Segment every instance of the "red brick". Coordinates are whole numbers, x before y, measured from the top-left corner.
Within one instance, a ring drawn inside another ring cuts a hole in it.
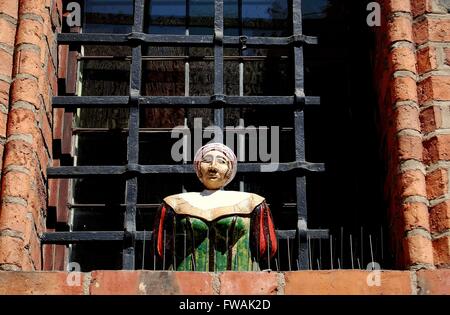
[[[417,280],[419,289],[418,294],[437,295],[450,295],[450,269],[443,269],[441,270],[421,270],[417,272]]]
[[[30,184],[30,179],[31,181],[30,175],[23,173],[15,171],[9,171],[3,175],[2,181],[3,181],[2,185],[3,189],[2,194],[4,196],[16,197],[21,198],[27,200]]]
[[[446,18],[438,19],[434,18],[430,18],[428,21],[429,31],[429,40],[431,41],[446,42],[450,41],[450,19]]]
[[[59,45],[58,50],[58,78],[63,79],[67,78],[67,66],[68,58],[69,46],[67,45]]]
[[[399,175],[400,185],[399,190],[400,188],[400,197],[405,198],[411,196],[426,196],[425,175],[421,171],[417,170],[408,170]]]
[[[450,76],[431,76],[418,83],[418,88],[419,100],[421,104],[431,100],[437,100],[446,101],[450,100]]]
[[[214,295],[213,284],[213,279],[211,273],[189,272],[178,272],[174,274],[179,288],[179,293],[185,295]]]
[[[419,109],[414,106],[410,106],[404,105],[406,106],[399,106],[395,109],[394,116],[395,114],[396,131],[400,131],[406,129],[410,129],[420,131],[421,129],[419,117]]]
[[[450,48],[444,48],[445,61],[444,61],[446,65],[450,66]]]
[[[368,282],[373,274],[367,271],[351,270],[337,270],[333,271],[307,271],[289,272],[285,273],[285,294],[294,295],[372,295],[376,294],[391,295],[400,295],[411,294],[411,284],[410,273],[406,271],[380,271],[381,279],[380,286],[369,286]]]
[[[10,84],[4,81],[0,80],[0,104],[4,104],[7,108],[9,104],[9,98]]]
[[[22,262],[24,255],[24,250],[25,252],[23,241],[19,239],[5,236],[0,236],[0,264],[12,264],[18,266],[22,266]],[[0,290],[2,290],[2,286],[0,284]]]
[[[43,101],[46,113],[51,111],[51,92],[49,80],[45,74],[45,76],[41,76],[39,79],[39,90],[42,96]]]
[[[427,13],[432,12],[432,5],[431,1],[434,1],[432,0],[413,0],[415,1],[411,1],[412,12],[414,17]]]
[[[403,161],[412,159],[420,161],[422,160],[423,153],[422,140],[421,138],[415,136],[403,135],[398,135],[398,153],[400,161]]]
[[[403,210],[404,224],[404,231],[409,231],[418,228],[427,229],[429,232],[430,228],[428,210],[428,206],[423,203],[406,203],[402,205]]]
[[[277,273],[255,272],[225,272],[220,275],[220,281],[221,285],[220,290],[220,295],[232,295],[236,294],[241,295],[270,295],[277,294],[278,288],[278,278]]]
[[[442,124],[442,117],[441,108],[436,106],[431,106],[421,111],[420,115],[421,129],[423,132],[428,133],[436,130],[437,129],[441,128]]]
[[[414,36],[415,42],[419,45],[423,44],[429,41],[442,42],[450,41],[450,32],[447,31],[450,29],[450,19],[440,19],[425,17],[425,18],[415,23],[414,28]]]
[[[7,118],[7,114],[0,112],[0,137],[1,137],[5,138],[6,136]]]
[[[427,193],[428,199],[435,199],[443,196],[448,193],[448,171],[445,169],[437,169],[432,172],[428,173],[426,177]]]
[[[212,274],[208,273],[190,272],[163,272],[143,271],[140,278],[139,291],[140,294],[163,295],[169,294],[174,295],[191,295],[195,294],[210,295],[214,294],[212,282],[213,283]]]
[[[64,272],[0,272],[0,294],[17,295],[83,295],[83,286],[82,286],[85,275],[81,273],[80,274],[81,285],[68,285],[68,280],[69,278],[69,284],[71,279],[68,273]]]
[[[56,95],[57,91],[57,74],[51,58],[49,58],[47,65],[47,77],[49,81],[51,87],[54,94]]]
[[[35,270],[41,270],[41,249],[39,235],[38,236],[33,228],[28,244],[24,243],[26,244],[28,250],[29,256],[31,259]],[[22,270],[26,271],[28,270],[24,269]]]
[[[390,43],[401,41],[408,41],[412,42],[413,37],[412,34],[412,24],[410,19],[404,16],[398,16],[392,18],[388,23],[388,36]]]
[[[40,55],[36,51],[32,50],[25,50],[23,49],[17,52],[15,70],[15,75],[20,74],[28,74],[38,78],[42,76],[42,69],[40,61]]]
[[[36,123],[36,118],[34,113],[30,110],[22,108],[12,108],[9,113],[8,130],[10,135],[17,134],[30,134],[30,135],[34,134],[37,128]]]
[[[431,240],[424,236],[419,234],[411,235],[407,237],[403,240],[403,244],[405,249],[405,259],[408,265],[423,264],[428,264],[433,265],[433,252]]]
[[[387,5],[388,5],[390,13],[391,12],[411,12],[411,7],[410,0],[389,0]]]
[[[34,20],[28,19],[21,19],[20,21],[16,38],[16,45],[25,44],[32,44],[40,47],[40,43],[41,41],[43,28],[42,26],[42,22]]]
[[[14,39],[15,41],[14,35],[16,32],[16,26],[3,18],[0,18],[0,29],[2,30],[0,33],[0,43],[4,44],[11,47],[11,49],[14,45]]]
[[[33,169],[32,165],[34,158],[33,150],[32,145],[26,142],[18,140],[7,141],[6,147],[8,151],[8,159],[5,160],[4,168],[5,168],[11,165],[15,165],[24,167],[30,171]]]
[[[30,235],[29,235],[32,227],[32,223],[26,215],[27,211],[26,207],[22,205],[10,203],[4,203],[2,206],[2,212],[0,218],[0,230],[10,230],[20,232],[25,242],[29,239]]]
[[[407,76],[405,77],[397,77],[393,79],[392,84],[392,94],[391,92],[392,103],[395,103],[399,101],[417,101],[417,88],[416,81],[412,78]]]
[[[450,236],[443,236],[441,237],[433,240],[433,244],[434,260],[435,265],[439,267],[448,268],[450,267]]]
[[[97,295],[115,294],[116,295],[134,295],[139,293],[139,289],[140,271],[93,271],[92,274],[92,278],[90,286],[90,294]]]
[[[440,203],[436,205],[430,209],[430,227],[432,233],[441,233],[446,230],[450,229],[450,199]]]
[[[394,71],[398,71],[403,70],[410,71],[414,73],[416,73],[416,57],[412,49],[408,47],[393,47],[391,53],[391,59],[393,70]]]
[[[421,49],[417,51],[417,62],[418,70],[419,74],[423,74],[432,70],[434,70],[438,69],[438,66],[437,51],[435,47],[430,46]]]
[[[424,160],[428,163],[432,163],[436,162],[440,160],[450,160],[450,135],[440,134],[442,135],[437,135],[424,142]]]
[[[13,60],[13,56],[5,51],[5,50],[0,49],[0,61],[1,59],[0,66],[0,75],[7,76],[5,77],[11,78],[12,74],[12,68]]]
[[[22,1],[19,7],[19,15],[24,14],[33,14],[37,15],[42,16],[45,14],[45,0],[34,0],[30,1]]]
[[[43,138],[47,147],[48,147],[49,152],[52,152],[53,148],[52,128],[51,127],[48,120],[47,116],[45,116],[41,118],[41,128],[43,136]]]
[[[24,101],[30,103],[38,109],[40,108],[39,88],[37,80],[35,80],[28,78],[21,78],[19,79],[15,79],[12,84],[11,95],[11,100],[12,104],[18,101]]]
[[[0,0],[0,13],[4,13],[8,15],[13,18],[17,19],[18,13],[18,0]]]
[[[54,109],[53,122],[53,138],[58,140],[62,140],[63,128],[63,121],[64,109],[59,108],[55,108],[57,109]]]

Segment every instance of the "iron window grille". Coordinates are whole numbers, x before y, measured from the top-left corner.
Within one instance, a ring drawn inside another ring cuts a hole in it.
[[[105,231],[61,232],[44,233],[41,240],[43,244],[72,244],[86,242],[123,242],[122,268],[128,270],[135,269],[136,241],[152,241],[151,232],[137,230],[136,219],[136,211],[138,195],[138,177],[147,174],[183,174],[194,173],[192,165],[139,165],[139,116],[140,108],[176,108],[193,106],[214,109],[214,125],[224,128],[224,108],[286,109],[294,116],[295,152],[295,161],[280,164],[277,173],[295,173],[297,226],[296,230],[277,230],[277,235],[280,242],[294,240],[297,245],[297,269],[308,269],[311,263],[308,251],[309,239],[328,238],[328,230],[308,229],[308,221],[306,197],[306,176],[311,173],[324,171],[324,164],[307,162],[305,158],[304,107],[312,105],[320,105],[319,97],[305,96],[304,88],[303,45],[317,44],[317,38],[304,35],[302,31],[302,17],[301,0],[293,0],[291,3],[293,34],[286,37],[270,37],[228,36],[224,35],[224,0],[214,0],[214,35],[160,35],[144,33],[144,14],[145,0],[134,0],[134,23],[130,34],[67,33],[57,35],[58,44],[75,45],[124,45],[132,48],[131,70],[129,95],[121,96],[59,96],[53,98],[53,108],[63,108],[68,111],[80,108],[114,107],[129,108],[127,152],[127,164],[114,166],[65,166],[48,168],[48,178],[79,178],[103,176],[118,176],[126,180],[125,207],[123,231]],[[149,44],[155,46],[186,47],[212,47],[214,51],[214,94],[209,96],[141,96],[142,76],[142,47]],[[293,50],[294,64],[294,90],[292,95],[280,96],[234,96],[224,95],[224,47],[247,48],[288,47]],[[256,173],[264,172],[261,163],[241,163],[238,167],[238,173]]]

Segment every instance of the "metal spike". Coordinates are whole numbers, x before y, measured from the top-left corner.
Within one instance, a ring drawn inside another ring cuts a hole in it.
[[[344,253],[344,249],[343,251],[344,243],[344,230],[343,226],[341,226],[341,230],[340,230],[341,232],[340,237],[341,235],[340,244],[340,260],[342,264],[343,267],[344,264],[344,259],[343,261]]]
[[[373,250],[372,243],[372,238],[370,233],[369,235],[369,241],[371,256],[371,261],[373,265],[374,262]]]
[[[316,259],[317,263],[318,270],[321,270],[321,268],[320,264],[319,259]]]
[[[285,239],[287,240],[287,247],[288,259],[288,263],[289,271],[292,271],[291,266],[291,259],[290,244],[290,240],[289,238]]]
[[[331,267],[332,271],[334,269],[333,260],[333,238],[331,234],[330,235],[329,239],[330,241],[330,257]]]
[[[309,262],[309,269],[312,270],[313,268],[312,263],[312,259],[311,255],[312,257],[311,248],[311,239],[309,235],[307,235],[307,241],[309,261],[308,264]]]
[[[363,226],[361,226],[361,237],[360,241],[361,253],[360,251],[361,262],[362,266],[364,263],[364,252],[363,248],[364,244],[363,239]]]
[[[186,229],[185,225],[183,229],[184,241],[184,263],[185,267],[184,265],[184,270],[188,270],[188,265],[187,267],[188,262],[187,257],[187,236]]]
[[[146,235],[146,231],[144,228],[143,233],[143,243],[142,260],[142,270],[144,270],[145,262],[145,247]]]
[[[351,260],[351,264],[353,270],[354,268],[354,262],[353,249],[352,238],[352,234],[350,234],[350,244]]]
[[[359,258],[357,258],[357,262],[359,270],[360,269],[362,269],[361,266]]]

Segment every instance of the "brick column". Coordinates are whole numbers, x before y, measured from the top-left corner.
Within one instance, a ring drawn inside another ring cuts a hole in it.
[[[419,104],[421,112],[420,119],[422,128],[424,144],[424,161],[426,168],[427,197],[429,201],[430,231],[433,245],[434,263],[437,267],[450,268],[450,201],[449,180],[450,158],[450,63],[447,59],[450,52],[450,2],[441,0],[413,0],[414,38],[417,47]]]
[[[447,173],[449,166],[443,167],[450,156],[438,152],[450,152],[450,141],[444,142],[438,140],[448,127],[443,126],[440,119],[438,128],[434,115],[449,101],[450,85],[449,67],[445,63],[444,53],[450,42],[450,16],[437,0],[381,0],[384,20],[377,33],[376,67],[375,76],[379,92],[380,128],[384,143],[384,152],[388,169],[385,186],[386,198],[389,205],[389,214],[393,247],[398,268],[432,269],[436,266],[444,266],[450,262],[448,251],[449,211],[443,210],[449,185]],[[436,51],[440,51],[440,57],[436,58]],[[445,120],[449,120],[450,109]],[[439,128],[443,129],[436,133]]]
[[[0,37],[0,69],[0,171],[2,167],[4,148],[6,139],[7,119],[9,108],[9,101],[10,87],[12,78],[14,46],[17,26],[18,8],[18,0],[0,0],[0,30],[1,28]]]
[[[54,0],[19,0],[17,35],[14,50],[13,70],[5,148],[2,173],[0,225],[0,269],[11,270],[39,270],[41,266],[40,236],[44,230],[47,205],[47,187],[46,170],[52,155],[52,124],[51,96],[56,94],[57,90],[56,68],[57,60],[55,37],[56,27],[52,22],[52,8],[58,3]],[[53,18],[60,21],[60,15]]]

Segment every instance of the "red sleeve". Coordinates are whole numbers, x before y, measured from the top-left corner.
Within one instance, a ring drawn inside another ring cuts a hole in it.
[[[167,203],[162,203],[160,207],[157,212],[156,218],[155,218],[153,231],[154,243],[156,253],[159,257],[163,257],[165,248],[166,255],[172,252],[174,239],[173,235],[174,223],[174,213],[171,207],[166,204]]]
[[[268,256],[271,258],[274,256],[277,250],[277,241],[275,229],[272,216],[269,208],[265,202],[263,202],[254,210],[252,218],[251,227],[251,232],[252,236],[251,243],[253,255],[258,260],[267,260]]]

